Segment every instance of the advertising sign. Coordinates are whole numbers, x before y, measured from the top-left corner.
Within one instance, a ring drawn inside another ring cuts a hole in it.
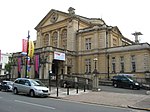
[[[55,52],[54,53],[54,59],[59,60],[65,61],[65,53]]]

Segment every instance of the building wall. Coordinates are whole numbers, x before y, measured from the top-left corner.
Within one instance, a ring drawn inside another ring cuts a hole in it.
[[[37,33],[37,37],[35,50],[35,54],[43,55],[43,57],[47,57],[46,61],[45,66],[41,64],[40,71],[40,78],[48,78],[48,70],[51,70],[52,68],[54,57],[54,52],[56,51],[60,52],[65,53],[66,57],[65,61],[59,63],[59,75],[62,69],[64,74],[68,74],[68,73],[72,74],[81,75],[87,74],[92,76],[96,64],[97,71],[99,72],[99,76],[105,76],[102,78],[107,78],[108,72],[108,67],[110,75],[114,75],[120,73],[121,68],[120,63],[120,56],[124,56],[124,73],[135,74],[140,77],[144,77],[145,71],[150,71],[150,46],[148,43],[136,45],[131,45],[130,41],[126,40],[126,47],[123,43],[123,36],[117,27],[112,27],[107,25],[103,22],[99,20],[87,18],[81,16],[73,15],[57,11],[58,15],[58,19],[54,22],[50,22],[51,15],[54,14],[52,10],[36,27]],[[61,36],[63,29],[67,29],[67,49],[62,48]],[[135,55],[136,70],[134,73],[131,69],[131,56]],[[57,46],[53,46],[52,40],[54,31],[58,33]],[[115,57],[116,65],[115,74],[112,70],[112,57]],[[48,45],[44,47],[44,39],[47,34],[48,36]],[[90,73],[85,73],[87,68],[90,69]],[[94,57],[98,59],[95,65]],[[34,74],[34,66],[32,67],[32,74]],[[17,66],[16,68],[14,73],[17,73]],[[87,42],[89,46],[87,50]],[[88,61],[88,67],[87,67],[86,63]],[[34,79],[34,75],[30,76]],[[109,59],[107,58],[109,55]]]

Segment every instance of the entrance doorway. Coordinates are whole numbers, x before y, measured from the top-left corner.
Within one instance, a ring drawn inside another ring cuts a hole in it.
[[[58,74],[59,67],[58,64],[59,66],[59,61],[54,59],[52,63],[52,73],[56,75]]]

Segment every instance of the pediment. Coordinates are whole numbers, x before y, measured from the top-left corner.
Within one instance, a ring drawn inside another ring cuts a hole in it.
[[[103,20],[99,19],[94,19],[88,18],[74,14],[73,15],[69,13],[67,13],[60,11],[52,9],[53,10],[50,10],[48,14],[45,16],[35,28],[36,30],[42,27],[51,25],[64,20],[72,18],[73,19],[77,21],[79,21],[80,28],[84,28],[91,27],[96,24],[105,24]]]
[[[115,32],[120,34],[121,36],[122,34],[117,26],[115,26],[115,28],[114,26],[112,30]]]
[[[36,29],[40,28],[38,27],[43,27],[49,25],[51,25],[64,20],[70,17],[69,16],[67,13],[62,12],[52,9],[40,22],[35,28]]]

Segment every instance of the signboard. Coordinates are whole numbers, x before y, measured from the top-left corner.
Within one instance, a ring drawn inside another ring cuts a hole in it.
[[[59,60],[65,61],[65,53],[55,52],[54,53],[54,59]]]

